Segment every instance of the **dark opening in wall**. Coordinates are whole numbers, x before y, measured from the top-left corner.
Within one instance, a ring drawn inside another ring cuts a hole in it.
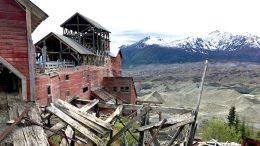
[[[129,87],[127,86],[125,87],[120,87],[120,91],[123,92],[129,92]]]
[[[70,80],[70,76],[69,75],[65,75],[65,80]]]
[[[117,87],[113,87],[113,92],[117,92]]]
[[[84,93],[88,91],[88,87],[84,87],[82,90],[83,92]]]
[[[70,95],[70,90],[66,90],[65,93],[65,97],[69,97]]]
[[[51,86],[47,86],[47,91],[48,95],[51,95]]]

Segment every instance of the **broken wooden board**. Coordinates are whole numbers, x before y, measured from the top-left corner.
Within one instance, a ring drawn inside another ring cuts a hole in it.
[[[68,110],[78,114],[79,115],[95,123],[100,126],[102,126],[102,127],[107,129],[108,130],[112,130],[112,125],[88,113],[83,111],[80,111],[82,110],[66,102],[59,99],[55,102],[55,106],[59,106],[60,107]]]
[[[172,126],[172,128],[176,128],[181,126],[189,124],[193,122],[194,122],[194,116],[190,116],[190,117],[182,119],[171,119],[173,118],[167,119],[167,120],[162,126],[162,128],[166,128],[167,127]],[[150,129],[157,128],[160,126],[163,121],[161,121],[157,123],[152,123],[148,125],[144,126],[138,128],[137,131],[145,131]]]
[[[65,135],[70,138],[73,138],[74,130],[69,126],[68,125],[65,131]],[[67,139],[63,137],[61,141],[60,146],[70,146],[71,140]]]
[[[82,107],[81,106],[81,111],[87,111],[94,107],[95,105],[99,103],[99,100],[98,99],[94,99],[94,100],[87,104]]]
[[[107,123],[111,123],[116,117],[120,115],[123,109],[123,106],[121,105],[119,105],[115,111],[116,112],[114,112],[104,121]]]
[[[42,127],[37,126],[33,125],[29,126],[22,125],[24,126],[20,126],[15,129],[12,134],[13,140],[13,145],[16,146],[24,145],[25,146],[30,146],[34,145],[41,146],[49,146],[48,140],[44,131]],[[13,119],[19,115],[21,115],[24,109],[25,109],[24,105],[20,104],[14,104],[14,106],[9,110],[12,110],[13,114],[9,115],[14,117],[9,117]],[[28,116],[27,118],[31,119],[40,123],[41,119],[38,111],[36,107],[31,107],[29,113],[28,111]]]
[[[80,123],[89,128],[97,132],[102,135],[104,135],[108,133],[109,131],[95,123],[91,121],[90,121],[87,119],[76,113],[72,110],[69,110],[64,108],[60,108],[58,104],[57,107],[55,103],[55,106],[61,110],[63,112],[72,118],[76,121],[80,122]]]
[[[180,114],[191,113],[192,111],[192,109],[179,108],[171,107],[155,106],[150,106],[152,109],[151,113],[152,112],[161,112],[165,113]],[[143,106],[143,105],[124,104],[122,104],[123,106],[123,110],[133,111],[135,110],[139,110],[144,107]],[[103,103],[99,102],[98,105],[101,108],[103,108],[116,109],[118,105],[114,104]],[[92,102],[90,100],[78,99],[77,98],[74,102],[80,104],[78,103],[84,104],[88,104],[86,103]]]
[[[46,131],[47,137],[50,137],[56,133],[52,132],[53,131],[58,131],[66,127],[68,125],[66,123],[61,121],[62,122],[59,122],[54,125],[50,128],[52,131],[48,130]]]
[[[56,108],[52,103],[50,107],[46,107],[48,108],[46,109],[55,115],[68,124],[73,128],[75,129],[85,136],[93,142],[98,145],[104,145],[104,143],[102,139],[101,139],[96,135],[81,124],[70,117],[57,108]]]
[[[129,129],[133,126],[132,125],[144,115],[152,109],[149,107],[144,107],[142,110],[142,112],[131,120],[131,121],[118,132],[108,141],[107,145],[110,145],[116,140],[124,133]]]

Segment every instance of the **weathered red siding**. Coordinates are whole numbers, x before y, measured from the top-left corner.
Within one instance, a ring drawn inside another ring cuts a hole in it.
[[[68,91],[70,92],[70,96],[77,96],[83,99],[89,99],[90,97],[90,91],[95,89],[102,88],[103,78],[108,75],[107,74],[107,68],[105,67],[89,66],[81,66],[74,69],[69,69],[69,68],[58,71],[56,75],[50,74],[50,77],[49,75],[45,75],[37,74],[36,80],[37,90],[37,100],[42,106],[47,105],[47,96],[48,98],[47,89],[48,85],[52,86],[51,87],[51,93],[52,101],[54,101],[58,99],[66,100],[65,92]],[[87,87],[88,89],[89,90],[84,93],[83,92],[83,88],[84,88]],[[66,80],[64,76],[69,75],[69,80]]]
[[[123,102],[128,103],[134,104],[136,101],[135,86],[134,88],[133,79],[130,77],[105,77],[103,83],[104,89],[113,95],[117,97],[123,101]],[[121,91],[121,87],[129,87],[129,91],[127,92],[123,92]],[[115,86],[117,89],[117,91],[115,93],[114,88]]]
[[[0,56],[2,57],[19,71],[27,78],[27,95],[28,99],[30,97],[29,76],[28,57],[27,36],[26,17],[26,13],[15,1],[11,0],[0,0],[1,5],[0,6]]]
[[[121,77],[122,73],[122,55],[120,51],[119,51],[118,55],[115,57],[111,57],[111,69],[114,77]]]

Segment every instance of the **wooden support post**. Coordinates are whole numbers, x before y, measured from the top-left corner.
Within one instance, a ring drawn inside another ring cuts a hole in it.
[[[188,136],[187,146],[188,146],[192,145],[195,134],[196,128],[197,128],[196,126],[196,122],[199,109],[199,108],[201,101],[202,96],[203,88],[204,83],[207,70],[208,64],[208,60],[206,60],[205,63],[204,71],[203,74],[200,86],[200,90],[197,100],[197,102],[194,113],[193,113],[195,117],[194,119],[195,119],[191,126],[190,125],[190,130],[188,135],[189,137]]]
[[[46,64],[47,58],[47,50],[46,41],[43,41],[42,55],[42,62],[41,73],[44,73],[45,71]]]
[[[124,142],[124,146],[128,146],[128,142],[125,131],[123,134]]]
[[[182,130],[183,130],[184,126],[180,126],[182,127],[179,127],[177,131],[172,138],[169,143],[168,146],[171,146],[177,138]]]
[[[30,84],[30,91],[31,101],[35,101],[36,98],[35,77],[33,58],[33,45],[31,33],[32,32],[31,29],[31,11],[28,9],[26,9],[26,14],[27,30],[27,38],[28,50],[28,54],[29,70],[29,76],[30,80],[29,78]]]
[[[159,127],[154,135],[152,135],[152,138],[146,146],[150,146],[150,145],[154,140],[161,129],[163,125],[163,124],[168,120],[164,119]]]
[[[139,134],[138,146],[143,146],[144,144],[145,131],[140,131]],[[145,126],[147,124],[148,118],[148,114],[147,113],[145,114],[141,117],[141,126]]]
[[[154,137],[152,143],[153,141],[154,146],[160,146],[160,143],[156,137]],[[152,137],[155,133],[154,134],[153,129],[149,129],[149,131]]]
[[[62,58],[62,42],[60,40],[59,45],[60,43],[60,47],[59,50],[60,48],[59,53],[59,59],[61,63],[63,59]]]
[[[110,139],[107,144],[110,145],[116,140],[124,133],[122,132],[126,132],[129,128],[130,129],[132,125],[144,115],[152,109],[149,107],[145,107],[141,113],[135,117],[125,126]]]

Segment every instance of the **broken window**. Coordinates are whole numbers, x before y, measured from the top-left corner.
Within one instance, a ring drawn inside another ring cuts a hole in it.
[[[117,87],[113,87],[113,92],[117,92]]]
[[[65,93],[65,97],[69,97],[70,95],[70,90],[66,90]]]
[[[120,87],[120,91],[123,92],[129,92],[129,87],[127,86],[125,87]]]
[[[83,92],[84,93],[88,91],[88,87],[84,87],[82,90]]]
[[[51,87],[49,86],[47,86],[47,91],[48,95],[51,95]]]
[[[65,80],[70,80],[70,76],[69,75],[65,75]]]

